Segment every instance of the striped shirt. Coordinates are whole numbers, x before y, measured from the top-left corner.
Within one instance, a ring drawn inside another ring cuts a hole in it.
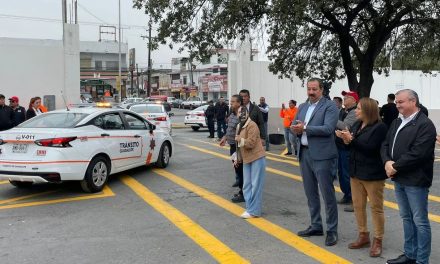
[[[228,123],[226,133],[226,138],[229,145],[237,144],[235,142],[236,131],[239,120],[238,116],[233,112],[232,111],[228,118]]]

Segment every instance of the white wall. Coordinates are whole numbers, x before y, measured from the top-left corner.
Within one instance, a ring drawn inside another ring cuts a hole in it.
[[[298,104],[303,102],[307,99],[306,94],[305,81],[295,77],[292,82],[290,79],[280,79],[268,70],[269,62],[249,61],[246,50],[241,50],[237,61],[230,61],[229,66],[228,78],[229,88],[229,95],[237,94],[242,89],[249,89],[251,96],[251,100],[258,103],[261,96],[265,97],[268,104],[271,108],[269,124],[270,127],[269,132],[273,133],[283,129],[281,120],[278,115],[282,103],[287,103],[291,99],[297,100]],[[440,74],[426,75],[418,71],[392,71],[389,76],[374,74],[375,81],[372,88],[371,97],[379,101],[381,105],[386,103],[387,94],[406,88],[415,90],[419,95],[421,103],[431,111],[429,116],[440,131]],[[347,89],[348,84],[346,78],[335,82],[332,86],[330,93],[330,97],[341,96],[342,91]]]
[[[61,91],[65,88],[66,99],[68,103],[75,103],[79,102],[80,82],[79,45],[79,38],[78,25],[70,25],[66,29],[68,33],[65,42],[68,47],[66,50],[66,70],[64,67],[65,52],[63,48],[63,42],[58,40],[22,39],[0,38],[0,92],[8,98],[12,96],[18,96],[20,99],[20,104],[27,108],[31,98],[37,96],[52,95],[56,95],[56,109],[64,108],[64,102],[61,96]]]

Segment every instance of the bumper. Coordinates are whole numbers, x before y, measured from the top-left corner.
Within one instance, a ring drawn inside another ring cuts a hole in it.
[[[4,171],[0,171],[0,179],[3,180],[16,181],[23,182],[44,183],[52,182],[53,183],[61,182],[61,178],[59,173],[28,173],[20,172]]]
[[[67,161],[63,162],[57,162],[45,164],[26,164],[13,162],[9,162],[6,164],[0,162],[0,179],[6,180],[38,182],[58,182],[68,180],[83,180],[89,163],[88,161],[80,162],[72,162]]]

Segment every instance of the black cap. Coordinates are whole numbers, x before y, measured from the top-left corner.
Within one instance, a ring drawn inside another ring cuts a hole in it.
[[[5,96],[2,94],[0,94],[0,99],[5,99]]]

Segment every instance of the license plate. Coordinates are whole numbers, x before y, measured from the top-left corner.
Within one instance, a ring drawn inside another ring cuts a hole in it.
[[[194,118],[195,116],[196,115],[191,115],[191,118]]]
[[[15,153],[27,153],[28,148],[28,144],[14,144],[12,148],[12,152]]]

